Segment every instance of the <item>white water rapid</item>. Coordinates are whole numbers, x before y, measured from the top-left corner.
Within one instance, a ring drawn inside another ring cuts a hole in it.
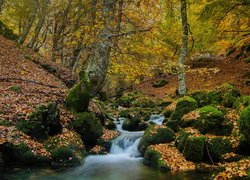
[[[84,165],[76,169],[73,173],[74,175],[78,175],[79,179],[100,179],[104,176],[108,179],[114,180],[118,179],[123,180],[122,175],[126,175],[126,179],[138,179],[135,177],[140,176],[143,170],[143,173],[146,167],[141,163],[142,158],[137,148],[140,140],[144,133],[144,131],[138,131],[134,132],[126,131],[122,129],[122,125],[125,119],[123,118],[119,118],[116,124],[116,129],[121,133],[118,137],[113,140],[109,155],[92,155],[88,156],[85,160]],[[165,117],[161,115],[152,115],[149,121],[161,125]]]

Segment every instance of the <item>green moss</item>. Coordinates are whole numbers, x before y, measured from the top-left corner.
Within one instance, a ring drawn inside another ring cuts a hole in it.
[[[132,106],[136,107],[147,108],[152,108],[156,107],[156,103],[152,101],[149,97],[141,97],[132,102]]]
[[[87,109],[89,102],[91,98],[92,85],[91,84],[88,80],[87,82],[87,78],[83,78],[80,82],[71,89],[70,90],[65,99],[65,104],[67,108],[71,111],[76,113],[79,112],[83,112]]]
[[[228,153],[232,152],[233,148],[229,138],[217,137],[213,138],[208,138],[206,141],[206,145],[208,149],[210,157],[212,158],[212,160],[217,162],[221,160],[222,159],[222,155]]]
[[[17,93],[21,92],[21,87],[19,86],[13,86],[9,88],[11,89],[10,90]]]
[[[105,123],[105,127],[108,129],[112,130],[116,129],[116,125],[113,121],[109,120]]]
[[[180,134],[177,139],[175,144],[179,151],[182,152],[183,152],[183,151],[185,147],[188,136],[192,134],[187,132],[183,129],[181,129],[180,132]]]
[[[28,119],[29,120],[23,120],[18,123],[17,127],[19,130],[24,132],[24,133],[29,135],[34,138],[39,139],[45,139],[49,136],[55,135],[61,132],[62,128],[62,126],[60,122],[60,110],[58,104],[54,103],[49,103],[47,106],[43,105],[37,107],[35,111],[29,114]]]
[[[163,160],[161,160],[161,156],[160,153],[154,150],[149,147],[148,147],[146,151],[144,156],[143,163],[148,166],[158,169],[162,171],[169,171],[171,170],[169,166],[165,164]]]
[[[134,115],[136,116],[131,116],[128,118],[126,118],[122,126],[122,127],[124,130],[133,131],[141,131],[146,129],[147,128],[147,124],[144,122],[142,122],[142,118],[141,120],[140,115]]]
[[[147,129],[141,139],[138,146],[139,151],[143,154],[145,153],[145,151],[149,145],[157,144],[162,143],[167,143],[171,142],[175,140],[175,134],[172,130],[167,127],[160,127],[156,125],[153,125],[148,128]]]
[[[198,108],[198,104],[197,104],[196,100],[188,96],[185,96],[185,97],[178,99],[177,102],[176,108],[172,114],[171,114],[170,118],[173,120],[179,120],[187,113],[197,108]]]
[[[14,125],[13,121],[7,120],[0,120],[0,126],[13,126]]]
[[[83,140],[86,145],[92,145],[96,144],[97,140],[103,133],[103,128],[95,116],[95,114],[94,113],[90,113],[84,112],[86,113],[79,113],[76,115],[76,119],[74,120],[72,124],[77,133],[79,133],[81,136]]]
[[[213,91],[197,91],[199,92],[195,92],[191,94],[191,97],[195,99],[197,102],[199,107],[203,107],[209,105],[216,105],[220,103],[221,99],[221,94],[219,92]]]
[[[249,134],[250,130],[250,105],[248,106],[241,112],[239,121],[240,127],[240,133],[242,133],[245,137],[248,143],[250,144],[250,132]]]
[[[248,58],[244,60],[244,62],[249,63],[250,63],[250,58]]]
[[[6,160],[4,161],[9,163],[12,162],[20,162],[26,164],[35,164],[46,163],[50,161],[47,157],[38,155],[35,155],[29,146],[28,146],[24,143],[23,143],[16,145],[15,145],[11,143],[5,143],[1,148],[1,150],[3,154],[3,159]]]
[[[194,121],[193,122],[192,126],[196,128],[203,134],[209,133],[219,135],[223,135],[224,130],[223,129],[223,124],[227,124],[229,125],[224,127],[227,128],[231,126],[230,122],[225,119],[223,113],[217,109],[211,106],[206,106],[197,110],[199,113],[199,117]],[[230,130],[229,135],[231,132]]]
[[[127,107],[131,107],[132,106],[132,102],[135,101],[135,97],[131,96],[125,96],[127,95],[123,96],[117,100],[117,101],[120,106]]]
[[[203,157],[204,148],[205,142],[206,137],[202,135],[200,136],[195,136],[189,135],[191,136],[188,136],[185,147],[184,146],[183,154],[187,160],[195,162],[201,162]]]
[[[239,111],[240,110],[250,105],[250,96],[243,96],[239,98],[238,98],[233,105],[233,108]]]
[[[177,120],[171,120],[166,123],[167,127],[168,127],[174,131],[174,132],[178,132],[180,128],[179,123],[181,123]]]

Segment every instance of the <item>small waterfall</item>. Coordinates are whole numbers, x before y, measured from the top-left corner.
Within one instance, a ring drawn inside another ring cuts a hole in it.
[[[162,125],[163,121],[164,121],[165,117],[164,115],[151,115],[150,118],[149,122],[152,122],[158,125]]]

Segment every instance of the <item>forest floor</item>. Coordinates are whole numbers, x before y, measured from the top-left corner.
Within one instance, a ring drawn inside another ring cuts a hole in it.
[[[231,56],[227,57],[221,56],[217,58],[212,59],[201,64],[200,63],[196,64],[189,64],[190,68],[187,70],[186,77],[187,87],[190,92],[205,90],[212,90],[221,85],[225,83],[230,82],[234,84],[236,88],[241,90],[244,95],[250,95],[250,63],[245,62],[250,57],[246,57],[235,60],[235,55],[240,52],[236,52]],[[150,96],[153,96],[157,98],[162,98],[168,95],[175,95],[178,85],[177,75],[168,75],[164,78],[169,82],[166,86],[159,88],[155,88],[151,85],[156,81],[155,78],[146,80],[141,83],[136,89],[141,91]]]

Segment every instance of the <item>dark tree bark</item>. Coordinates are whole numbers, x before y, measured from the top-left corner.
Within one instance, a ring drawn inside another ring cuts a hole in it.
[[[51,0],[43,0],[42,3],[38,21],[37,26],[36,26],[34,35],[30,41],[28,45],[29,48],[34,48],[34,46],[37,40],[41,30],[44,24],[47,10],[48,5],[50,1]]]
[[[32,9],[31,14],[29,18],[27,23],[25,25],[23,29],[23,31],[17,40],[17,41],[19,44],[23,44],[27,37],[29,33],[31,28],[36,16],[39,5],[39,4],[38,0],[34,0],[32,4]]]
[[[185,60],[187,54],[188,42],[188,30],[187,13],[186,4],[186,0],[181,0],[181,10],[182,28],[182,44],[181,53],[179,59],[179,65],[178,78],[179,88],[178,86],[178,91],[180,95],[185,95],[186,93],[186,89],[185,74],[185,70],[184,66]]]

